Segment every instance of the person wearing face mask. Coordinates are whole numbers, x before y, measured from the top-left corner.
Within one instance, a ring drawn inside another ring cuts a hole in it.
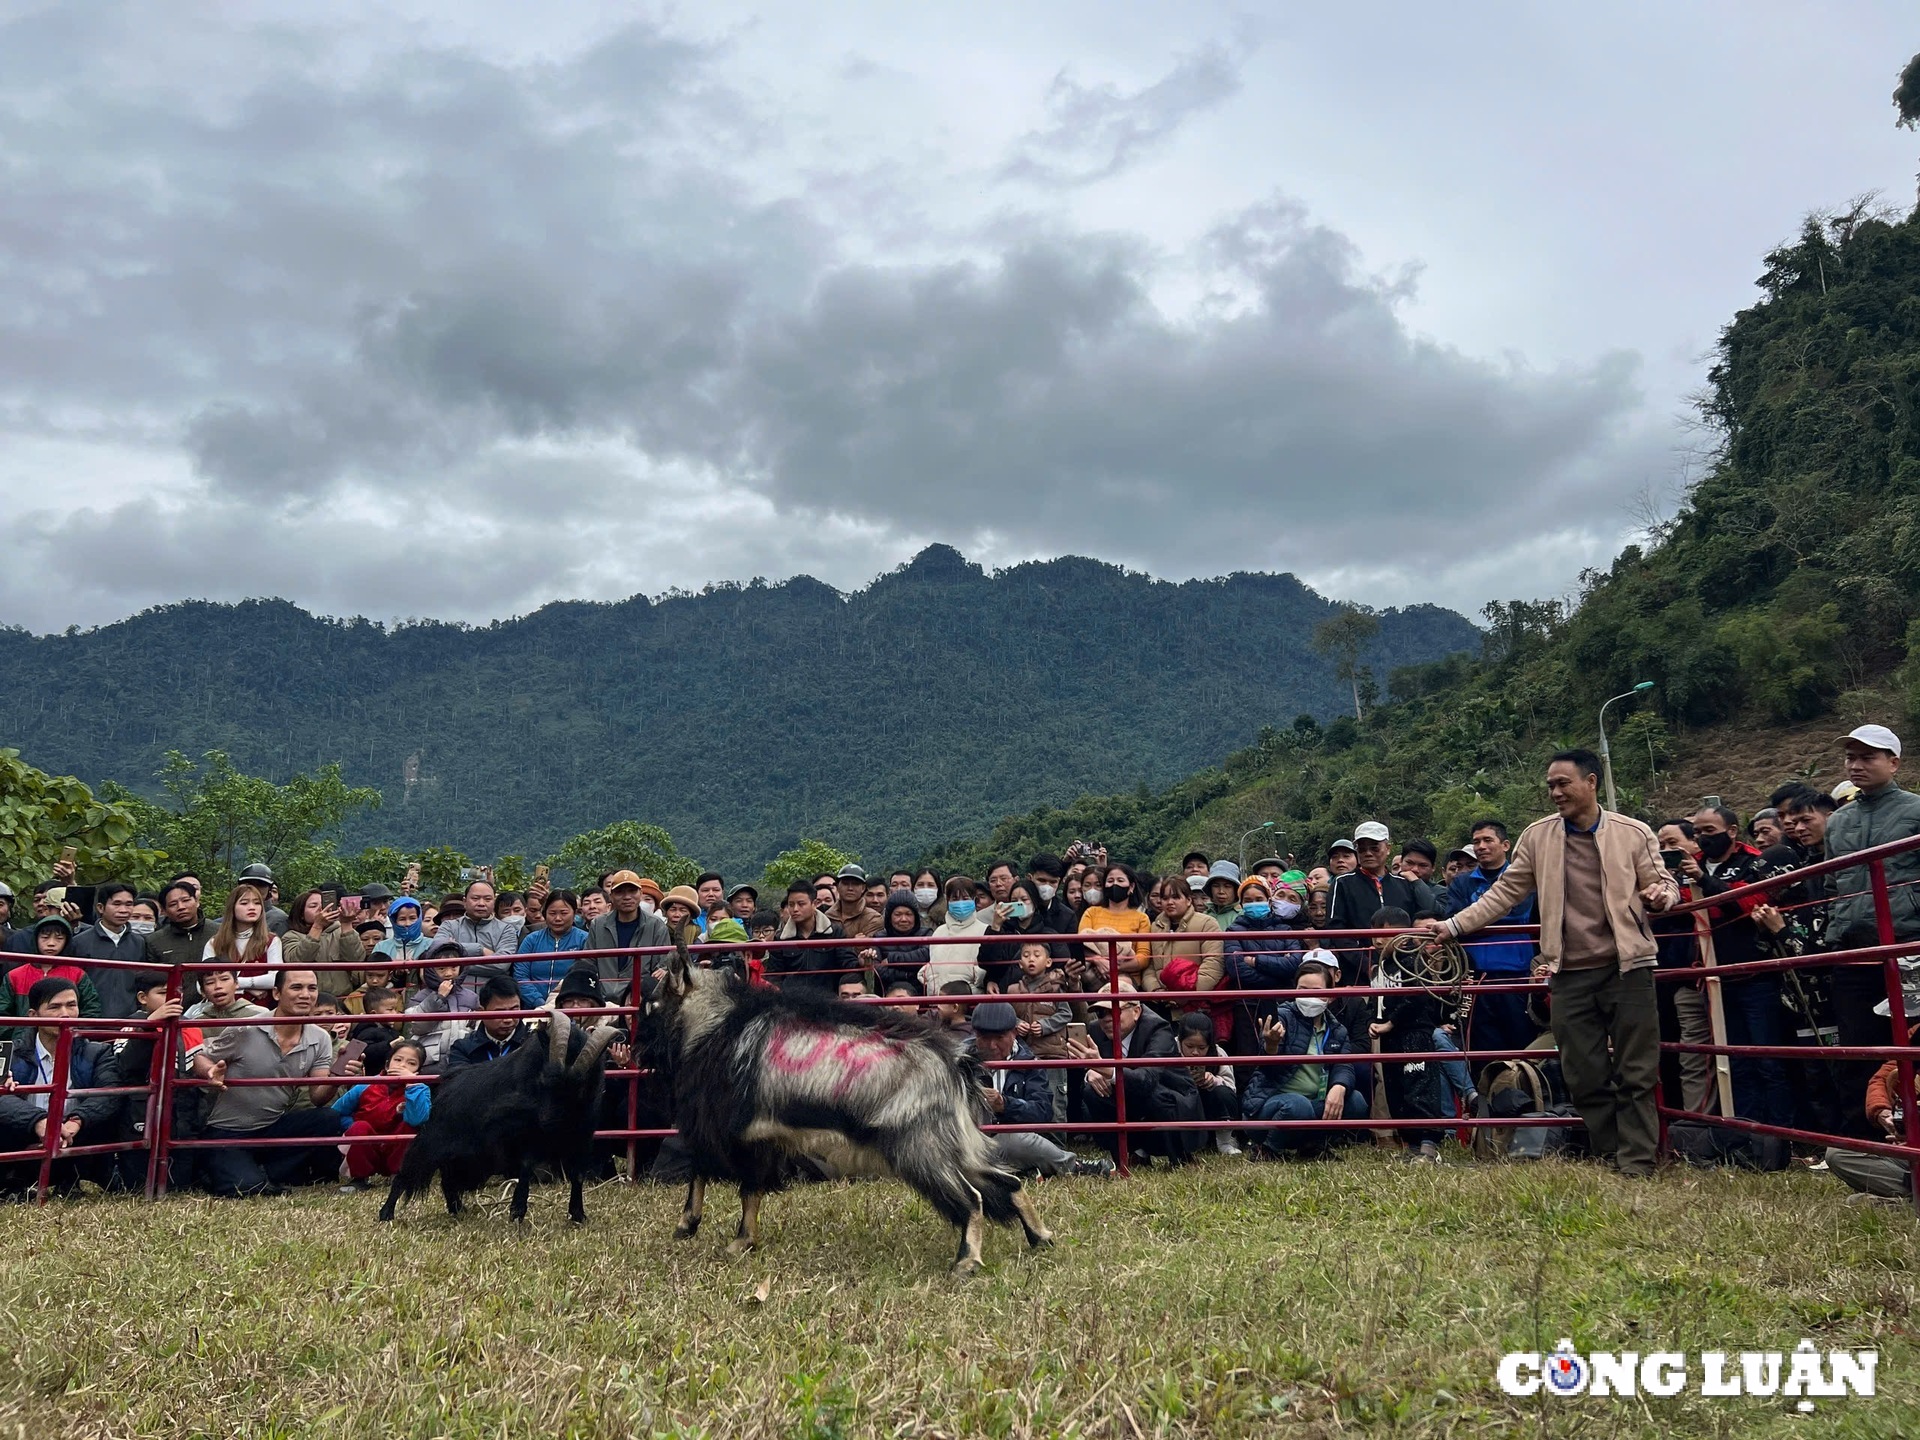
[[[928,869],[922,869],[913,876],[910,891],[919,910],[929,928],[939,924],[945,919],[945,905],[941,880],[937,873]]]
[[[990,988],[1004,993],[1019,977],[1019,952],[1026,936],[1049,934],[1043,905],[1036,885],[1025,877],[1012,880],[1004,902],[989,908],[988,915],[990,942],[981,947],[978,959]],[[1066,942],[1048,946],[1055,959],[1066,960],[1070,947]]]
[[[1068,901],[1064,883],[1066,867],[1060,857],[1049,853],[1035,855],[1029,862],[1027,873],[1042,908],[1037,929],[1040,934],[1068,934],[1076,932],[1078,927],[1078,913]]]
[[[1147,935],[1151,929],[1151,919],[1140,905],[1140,886],[1135,872],[1124,864],[1108,864],[1101,873],[1090,872],[1082,893],[1087,902],[1079,920],[1078,931],[1084,935]],[[1140,984],[1150,962],[1151,946],[1145,939],[1118,946],[1091,940],[1084,947],[1087,960],[1101,984],[1107,983],[1109,954],[1116,958],[1121,976]]]
[[[1238,887],[1239,910],[1226,928],[1220,988],[1227,991],[1286,989],[1293,987],[1304,946],[1290,935],[1270,933],[1292,930],[1300,916],[1301,902],[1290,886],[1270,887],[1267,881],[1251,876]],[[1229,1032],[1223,1041],[1231,1055],[1242,1056],[1262,1054],[1259,1021],[1274,1014],[1276,1002],[1270,999],[1238,999],[1230,1001]],[[1254,1067],[1241,1067],[1237,1079],[1243,1096],[1255,1078]],[[1275,899],[1286,912],[1285,916],[1275,910]]]
[[[620,950],[644,946],[667,946],[673,944],[667,923],[645,892],[643,878],[631,870],[619,870],[608,876],[606,887],[612,908],[590,922],[586,950]],[[628,954],[604,957],[596,962],[609,1003],[626,1003],[636,958]],[[648,976],[664,967],[664,955],[640,957],[642,972]],[[653,981],[643,983],[642,994],[651,995]]]
[[[1358,1083],[1349,1032],[1323,995],[1302,995],[1281,1004],[1271,1019],[1260,1022],[1258,1054],[1325,1057],[1314,1063],[1241,1067],[1252,1075],[1242,1089],[1242,1114],[1249,1121],[1365,1120],[1370,1112],[1365,1087]],[[1272,1128],[1252,1131],[1251,1160],[1271,1159],[1289,1150],[1311,1154],[1325,1151],[1340,1132]],[[1332,952],[1316,949],[1303,954],[1293,986],[1302,990],[1324,991],[1338,982],[1341,966]]]
[[[944,986],[955,981],[967,981],[976,994],[985,987],[985,974],[978,962],[981,944],[988,932],[988,924],[975,899],[975,882],[963,874],[948,878],[945,888],[945,919],[931,929],[930,938],[953,937],[970,943],[929,945],[930,958],[917,977],[924,994],[938,995]]]
[[[1684,858],[1681,871],[1708,899],[1777,874],[1754,847],[1741,840],[1737,814],[1721,805],[1702,809],[1692,817],[1693,839],[1699,855]],[[1715,963],[1728,965],[1799,953],[1798,937],[1769,895],[1743,896],[1710,909]],[[1774,1046],[1786,1044],[1781,974],[1771,973],[1720,982],[1728,1044]],[[1794,1101],[1783,1061],[1734,1057],[1730,1063],[1736,1115],[1776,1126],[1794,1124]]]

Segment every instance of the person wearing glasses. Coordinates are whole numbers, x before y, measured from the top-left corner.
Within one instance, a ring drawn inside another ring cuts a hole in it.
[[[1129,1067],[1120,1072],[1115,1066],[1094,1064],[1084,1071],[1082,1106],[1088,1123],[1112,1123],[1116,1118],[1115,1090],[1124,1083],[1127,1120],[1146,1122],[1200,1121],[1204,1114],[1196,1085],[1183,1066]],[[1130,979],[1118,982],[1121,995],[1117,1017],[1113,1000],[1106,998],[1090,1003],[1088,1040],[1068,1040],[1069,1055],[1088,1061],[1111,1060],[1117,1055],[1132,1058],[1178,1057],[1179,1052],[1173,1027],[1163,1018],[1144,1008]],[[1209,1141],[1208,1132],[1157,1130],[1130,1143],[1143,1162],[1156,1154],[1174,1167],[1189,1163]],[[1102,1132],[1101,1141],[1111,1150],[1118,1151],[1116,1132]]]

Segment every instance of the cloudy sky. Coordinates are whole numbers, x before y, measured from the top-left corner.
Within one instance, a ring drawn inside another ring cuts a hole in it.
[[[1920,37],[1910,6],[1737,3],[1326,7],[1059,1],[1042,6],[416,3],[0,4],[0,621],[41,630],[104,622],[169,599],[282,594],[321,612],[487,620],[544,603],[807,572],[851,589],[938,539],[988,563],[1086,553],[1171,577],[1289,568],[1330,594],[1381,604],[1559,594],[1630,534],[1644,494],[1669,507],[1699,439],[1683,422],[1719,325],[1752,297],[1760,256],[1809,210],[1874,189],[1911,201],[1920,137],[1892,128],[1891,86]]]

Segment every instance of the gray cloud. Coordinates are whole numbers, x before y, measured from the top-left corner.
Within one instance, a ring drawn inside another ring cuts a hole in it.
[[[1058,186],[1083,186],[1117,175],[1163,144],[1191,117],[1219,106],[1238,92],[1247,48],[1215,42],[1183,57],[1159,80],[1131,94],[1110,83],[1083,86],[1064,70],[1056,75],[1045,97],[1047,124],[1022,136],[999,171],[1002,178]]]
[[[566,595],[594,597],[806,569],[851,587],[936,538],[1003,560],[1075,550],[1179,574],[1278,564],[1431,595],[1432,573],[1394,560],[1432,544],[1436,508],[1476,538],[1475,564],[1548,533],[1607,536],[1666,442],[1644,426],[1630,357],[1547,371],[1471,358],[1411,332],[1402,316],[1415,276],[1368,274],[1351,243],[1283,195],[1226,217],[1190,251],[1001,210],[893,261],[847,218],[870,207],[889,238],[916,202],[849,204],[847,175],[878,189],[907,183],[877,161],[810,185],[783,183],[780,125],[727,81],[723,50],[633,25],[568,58],[515,62],[431,46],[348,50],[320,35],[245,31],[170,40],[218,57],[218,69],[156,80],[134,63],[152,37],[131,9],[83,19],[50,12],[0,28],[0,432],[94,444],[106,476],[76,505],[44,474],[5,481],[14,556],[0,584],[6,618],[49,627],[183,596],[280,593],[325,610],[486,618]],[[1067,182],[1124,167],[1238,85],[1237,53],[1213,46],[1133,95],[1059,79],[1021,156]],[[640,543],[610,542],[611,516],[639,517]],[[102,545],[124,548],[138,563],[98,566]]]

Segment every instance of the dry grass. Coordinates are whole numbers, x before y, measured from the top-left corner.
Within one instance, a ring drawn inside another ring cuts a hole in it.
[[[418,1207],[391,1228],[374,1222],[379,1196],[315,1192],[277,1201],[89,1201],[13,1213],[0,1302],[15,1328],[16,1359],[0,1385],[0,1436],[92,1436],[993,1436],[1490,1435],[1718,1436],[1920,1434],[1914,1335],[1916,1224],[1903,1210],[1854,1204],[1825,1176],[1670,1175],[1638,1185],[1584,1166],[1413,1169],[1370,1153],[1333,1164],[1255,1167],[1216,1158],[1196,1171],[1117,1182],[1048,1182],[1038,1200],[1060,1243],[1030,1256],[1007,1231],[991,1236],[986,1271],[962,1285],[945,1278],[953,1241],[927,1208],[893,1184],[820,1187],[769,1202],[761,1255],[730,1263],[719,1252],[734,1215],[730,1193],[709,1205],[708,1232],[689,1245],[670,1240],[678,1196],[610,1184],[589,1195],[590,1226],[567,1228],[562,1194],[538,1192],[531,1228],[516,1232],[495,1203],[457,1223]],[[1829,1402],[1811,1419],[1767,1400],[1508,1400],[1491,1379],[1503,1350],[1550,1347],[1564,1334],[1582,1348],[1790,1348],[1805,1335],[1825,1347],[1881,1350],[1879,1397]]]

